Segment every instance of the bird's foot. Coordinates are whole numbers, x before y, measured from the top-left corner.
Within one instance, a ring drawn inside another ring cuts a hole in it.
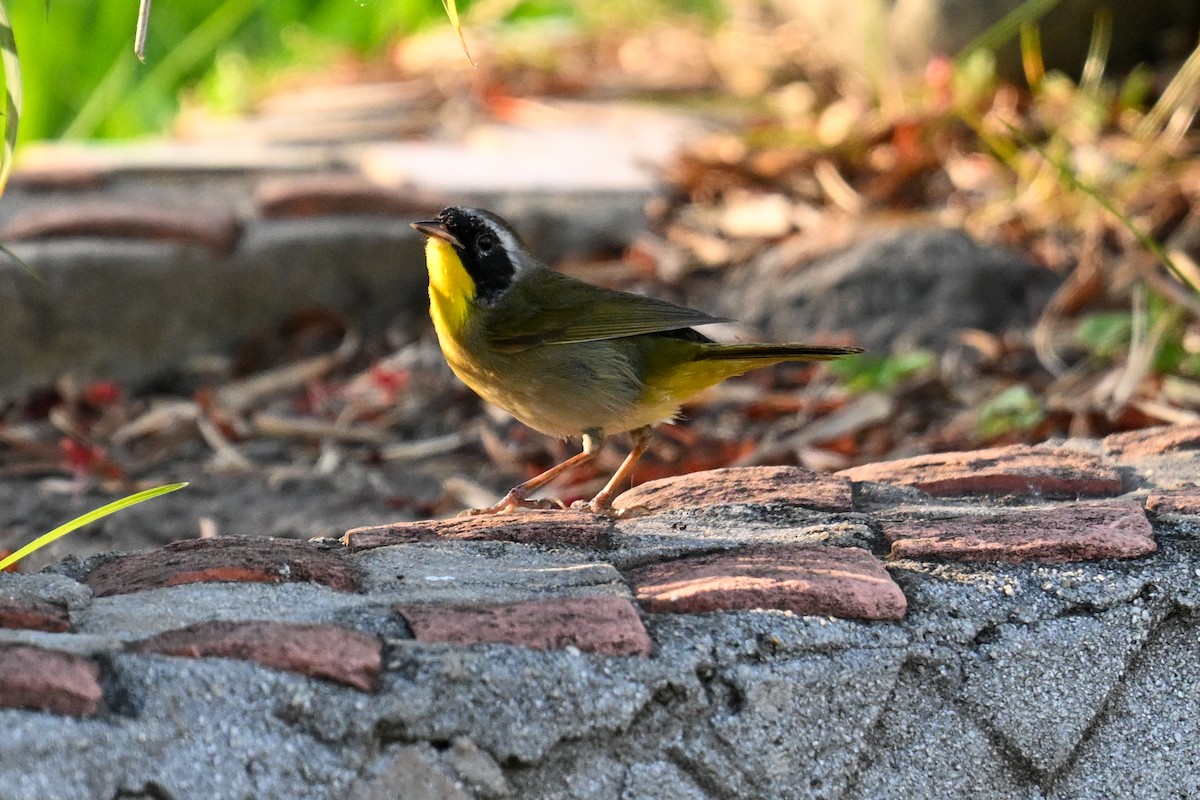
[[[595,500],[590,501],[578,500],[569,507],[573,510],[591,511],[591,513],[615,519],[626,519],[646,516],[652,513],[648,507],[639,505],[620,508],[615,508],[608,504],[599,503]]]
[[[552,510],[563,510],[567,507],[563,502],[557,499],[527,499],[522,494],[511,491],[505,497],[492,506],[483,508],[467,509],[459,513],[458,517],[466,517],[492,515],[514,512],[521,509]]]

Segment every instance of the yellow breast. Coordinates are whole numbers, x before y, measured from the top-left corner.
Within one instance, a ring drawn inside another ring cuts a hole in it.
[[[467,323],[475,287],[474,282],[466,271],[453,247],[447,242],[434,238],[428,238],[426,246],[426,257],[429,279],[430,312],[443,352],[452,365],[470,360],[468,355],[462,351],[462,332]]]

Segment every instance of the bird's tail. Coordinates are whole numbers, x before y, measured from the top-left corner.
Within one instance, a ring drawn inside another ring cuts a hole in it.
[[[848,355],[864,352],[863,348],[853,347],[798,344],[777,344],[756,343],[752,344],[713,344],[702,347],[696,355],[696,360],[757,360],[781,362],[786,361],[802,361],[829,360]]]

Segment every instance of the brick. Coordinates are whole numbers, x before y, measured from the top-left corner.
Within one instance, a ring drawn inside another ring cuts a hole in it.
[[[240,227],[236,217],[230,212],[209,208],[172,209],[161,206],[94,202],[85,204],[74,203],[21,211],[0,232],[0,239],[11,241],[35,240],[74,237],[92,237],[170,241],[196,245],[223,256],[232,252],[240,234]]]
[[[1200,423],[1187,425],[1168,425],[1110,434],[1102,442],[1105,453],[1112,455],[1135,457],[1148,456],[1183,450],[1194,450],[1200,448]]]
[[[378,638],[330,624],[305,624],[268,621],[210,621],[169,631],[129,644],[127,649],[132,652],[197,658],[218,657],[249,661],[268,667],[332,681],[364,691],[376,691],[381,666],[382,646]]]
[[[404,617],[418,642],[444,642],[462,645],[486,643],[514,645],[543,650],[557,650],[572,646],[584,651],[613,656],[649,655],[652,644],[633,604],[621,597],[597,596],[577,598],[559,598],[504,604],[475,603],[454,605],[426,604],[399,606],[398,611]]]
[[[53,632],[67,632],[70,627],[68,611],[65,605],[37,598],[7,597],[0,596],[0,628],[26,629]]]
[[[635,487],[619,496],[613,505],[620,508],[643,506],[654,511],[748,503],[770,505],[784,505],[824,511],[852,511],[852,487],[848,479],[818,473],[795,466],[761,467],[722,468],[650,481]]]
[[[93,716],[98,712],[103,695],[99,682],[100,670],[95,661],[73,654],[32,646],[12,644],[0,644],[0,708],[20,708],[81,717]]]
[[[494,541],[590,548],[608,547],[615,524],[613,520],[586,512],[553,510],[522,510],[511,513],[495,515],[400,523],[354,528],[342,536],[341,542],[355,551],[391,545],[440,541]]]
[[[897,620],[904,616],[908,602],[881,562],[864,549],[780,544],[753,546],[717,554],[689,557],[630,570],[627,577],[644,609],[650,612],[699,613],[724,610],[778,609],[806,615],[824,615],[854,619]]]
[[[1094,455],[1067,449],[1035,448],[1023,444],[975,451],[940,453],[857,466],[835,474],[857,482],[867,481],[911,486],[935,496],[981,495],[1027,495],[1053,497],[1110,496],[1120,494],[1123,488],[1120,473]]]
[[[1156,514],[1173,514],[1191,516],[1200,516],[1200,488],[1189,488],[1173,490],[1153,491],[1147,496],[1145,503],[1146,510]]]
[[[400,217],[431,216],[450,202],[411,190],[402,192],[383,187],[357,174],[334,173],[314,176],[290,176],[265,179],[258,184],[254,199],[261,217],[272,219],[343,215]]]
[[[19,167],[13,171],[10,180],[10,188],[18,188],[31,192],[74,191],[100,188],[107,182],[108,173],[103,170],[68,164],[56,167],[45,166],[31,168]]]
[[[1112,504],[1073,504],[1050,508],[1033,508],[994,512],[964,512],[933,518],[886,521],[880,526],[883,534],[892,544],[891,557],[900,558],[963,561],[1062,563],[1103,559],[1129,559],[1155,552],[1156,548],[1150,523],[1141,507],[1135,502]]]
[[[97,597],[190,583],[213,581],[276,583],[287,582],[317,582],[339,591],[355,592],[359,590],[358,574],[352,563],[342,554],[319,549],[308,543],[285,539],[260,537],[217,537],[176,542],[159,549],[120,556],[101,564],[84,577],[83,582],[90,586]]]

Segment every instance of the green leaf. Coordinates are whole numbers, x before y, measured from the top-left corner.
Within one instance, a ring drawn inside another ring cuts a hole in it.
[[[936,363],[936,355],[928,350],[916,350],[889,356],[858,355],[846,357],[829,363],[829,369],[844,381],[847,389],[853,392],[880,391],[888,391],[914,375],[930,370]]]
[[[4,3],[0,1],[0,61],[2,61],[5,87],[4,136],[3,150],[0,160],[0,194],[2,194],[12,170],[18,131],[20,111],[22,106],[22,78],[16,43],[8,13]]]
[[[8,567],[65,535],[85,525],[141,502],[186,487],[188,483],[175,483],[146,490],[115,501],[76,518],[39,537],[15,552],[0,560],[0,572]]]
[[[1103,312],[1089,315],[1080,320],[1075,331],[1075,338],[1097,357],[1108,358],[1128,348],[1132,333],[1132,315],[1128,312]]]
[[[1045,417],[1043,402],[1025,384],[1018,384],[1004,390],[992,398],[980,409],[976,425],[978,434],[986,439],[992,439],[1011,432],[1031,430],[1041,423]]]

